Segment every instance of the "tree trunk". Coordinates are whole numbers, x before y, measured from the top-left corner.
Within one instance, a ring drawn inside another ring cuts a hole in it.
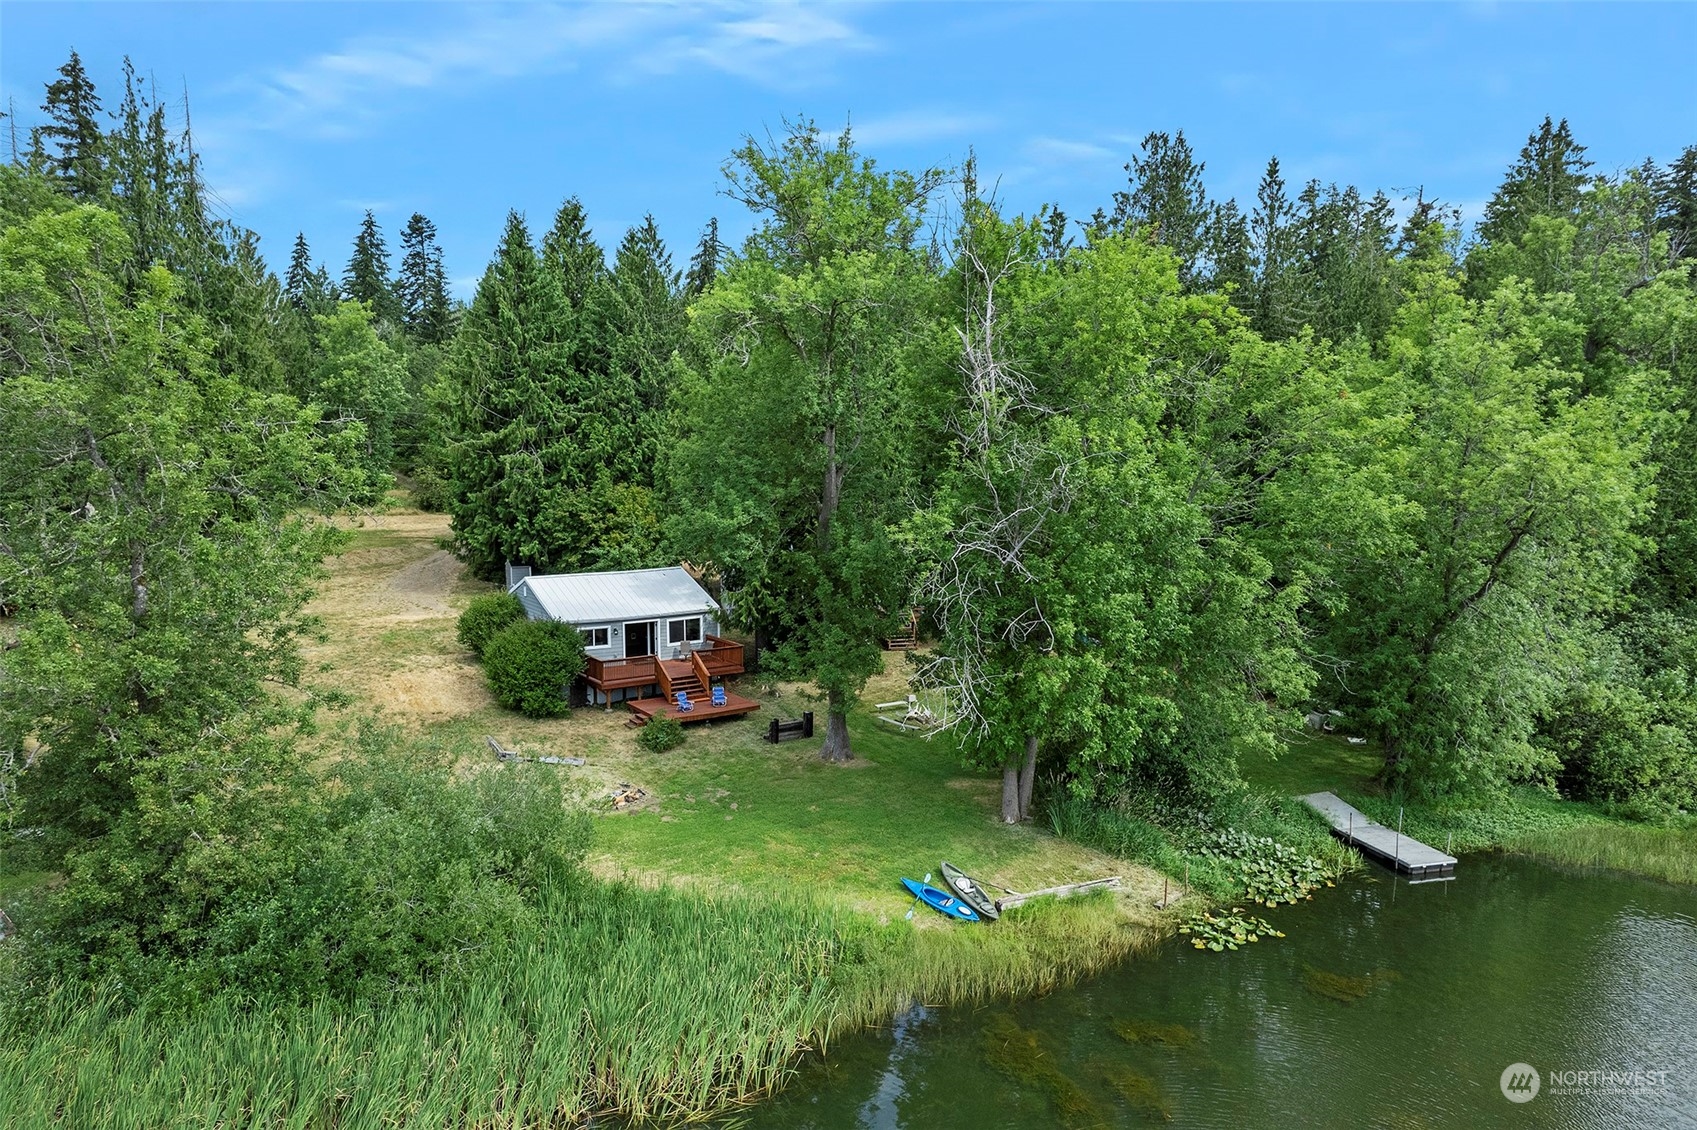
[[[840,500],[843,477],[843,469],[838,460],[835,424],[826,424],[823,439],[826,451],[826,460],[817,521],[818,545],[821,552],[828,552],[831,547],[831,528],[833,519]]]
[[[1025,757],[1021,771],[1018,789],[1018,814],[1021,821],[1030,819],[1033,792],[1035,763],[1038,746],[1038,736],[1034,734],[1027,736],[1026,743]]]
[[[835,763],[845,763],[853,758],[846,718],[846,697],[840,690],[832,689],[828,696],[828,719],[825,739],[821,752],[822,760]]]
[[[1015,824],[1020,821],[1019,800],[1019,764],[1017,758],[1009,757],[1004,764],[1003,773],[1002,806],[1002,820],[1008,824]]]

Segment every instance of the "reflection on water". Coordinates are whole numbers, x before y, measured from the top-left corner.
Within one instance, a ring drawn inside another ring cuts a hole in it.
[[[902,1076],[903,1061],[917,1045],[917,1032],[930,1015],[923,1005],[915,1005],[896,1018],[890,1032],[889,1047],[886,1064],[872,1096],[861,1105],[856,1125],[871,1130],[895,1130],[902,1125],[899,1110],[899,1102],[905,1092]]]
[[[751,1127],[817,1128],[1272,1126],[1697,1128],[1697,892],[1609,875],[1583,875],[1501,857],[1463,859],[1456,882],[1409,885],[1379,871],[1348,881],[1320,898],[1268,914],[1289,937],[1218,955],[1175,944],[1082,985],[1030,1001],[954,1010],[911,1009],[886,1030],[838,1041],[825,1061],[807,1064],[785,1093],[738,1118]],[[1544,1089],[1527,1104],[1509,1103],[1500,1088],[1503,1069],[1520,1061],[1539,1070]]]

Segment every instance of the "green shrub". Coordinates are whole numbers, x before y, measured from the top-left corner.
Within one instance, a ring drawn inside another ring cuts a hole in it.
[[[316,772],[301,771],[260,792],[218,836],[194,837],[167,854],[134,833],[108,834],[79,856],[71,873],[30,906],[20,960],[29,969],[13,980],[0,968],[0,1013],[19,1003],[9,987],[88,980],[95,994],[123,1008],[141,1003],[165,1016],[192,1012],[220,991],[253,1002],[380,998],[432,982],[496,943],[534,927],[542,894],[574,883],[591,836],[588,814],[569,805],[562,776],[540,765],[487,766],[469,775],[455,774],[453,753],[399,744],[396,732],[365,724],[353,735],[347,755]]]
[[[458,620],[457,637],[460,644],[477,655],[482,656],[489,642],[502,630],[526,618],[523,605],[516,597],[508,593],[480,595],[471,601]]]
[[[658,754],[671,750],[683,744],[685,740],[684,728],[680,722],[662,711],[641,728],[637,737],[638,743],[647,751]]]
[[[411,501],[417,509],[430,513],[446,513],[450,499],[451,484],[432,467],[422,466],[415,470],[412,479]]]
[[[532,718],[559,717],[569,713],[568,690],[572,681],[584,671],[585,661],[581,635],[575,628],[559,622],[522,620],[499,631],[486,645],[483,654],[485,675],[492,692],[500,704]]]

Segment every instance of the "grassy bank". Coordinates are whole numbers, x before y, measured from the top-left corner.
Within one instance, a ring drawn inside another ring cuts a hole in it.
[[[1205,819],[1140,809],[1134,806],[1104,807],[1062,794],[1045,797],[1044,816],[1056,834],[1145,864],[1163,872],[1211,901],[1229,901],[1246,897],[1243,863],[1248,858],[1265,859],[1270,870],[1295,876],[1298,871],[1332,879],[1360,866],[1359,857],[1332,838],[1319,815],[1292,799],[1252,790],[1223,799]],[[1232,852],[1219,851],[1219,836],[1228,830],[1236,846]],[[1275,858],[1284,860],[1289,866],[1274,867]]]
[[[1437,847],[1452,842],[1454,852],[1500,850],[1567,866],[1604,868],[1674,883],[1697,884],[1697,820],[1652,825],[1615,818],[1581,802],[1557,800],[1530,790],[1519,790],[1488,805],[1412,803],[1374,794],[1340,794],[1384,824],[1395,826],[1400,808],[1406,833]]]
[[[800,894],[701,898],[689,892],[590,882],[551,899],[539,929],[467,958],[463,970],[414,993],[343,1008],[326,1003],[259,1011],[234,998],[219,1000],[186,1019],[115,1013],[97,1001],[66,991],[15,1017],[0,1049],[0,1094],[7,1095],[8,1125],[20,1127],[485,1125],[518,1127],[573,1123],[607,1110],[668,1121],[693,1117],[759,1096],[780,1085],[804,1049],[821,1047],[838,1031],[884,1019],[913,998],[943,1005],[1047,987],[1124,956],[1157,935],[1126,925],[1101,899],[1034,905],[1011,914],[993,930],[913,930],[903,921],[880,927],[867,916]]]
[[[1286,796],[1330,789],[1382,823],[1395,827],[1400,809],[1406,833],[1439,849],[1448,844],[1457,852],[1500,850],[1568,866],[1605,868],[1669,882],[1697,884],[1697,819],[1687,818],[1663,824],[1648,824],[1615,817],[1583,802],[1556,799],[1533,789],[1515,790],[1507,795],[1474,802],[1425,803],[1387,796],[1376,780],[1382,757],[1376,742],[1353,746],[1340,736],[1305,734],[1292,741],[1280,759],[1245,762],[1244,774],[1259,791]]]
[[[531,721],[497,708],[453,633],[458,610],[483,590],[439,545],[443,519],[401,512],[366,519],[314,602],[329,637],[308,651],[309,668],[418,744],[449,750],[464,767],[492,763],[485,735],[526,753],[585,757],[587,765],[559,769],[597,818],[588,876],[572,891],[551,894],[535,931],[460,955],[451,974],[380,1000],[257,1009],[248,1001],[216,999],[186,1018],[119,1011],[67,989],[35,1001],[0,1036],[0,1090],[20,1126],[280,1125],[285,1126],[447,1125],[534,1126],[576,1122],[601,1111],[673,1121],[759,1097],[780,1084],[802,1054],[857,1026],[882,1023],[910,1001],[947,1004],[1035,993],[1093,972],[1163,937],[1183,911],[1156,912],[1161,875],[1119,856],[997,821],[997,780],[963,770],[953,744],[896,732],[864,712],[850,718],[857,759],[845,768],[818,761],[820,738],[773,747],[759,740],[767,718],[824,709],[808,687],[747,677],[735,689],[762,703],[752,719],[691,729],[685,746],[658,756],[640,749],[622,711],[583,710],[566,719]],[[923,910],[910,922],[899,878],[934,872],[945,857],[996,883],[1023,890],[1117,873],[1125,885],[1115,896],[1029,904],[992,925],[961,927]],[[866,691],[871,702],[905,696],[905,668],[899,654]],[[346,755],[340,726],[327,719],[315,751],[326,760]],[[632,809],[611,811],[606,794],[628,784],[647,793]]]

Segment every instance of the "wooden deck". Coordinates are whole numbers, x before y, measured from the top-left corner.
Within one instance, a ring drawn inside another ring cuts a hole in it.
[[[606,659],[589,656],[586,661],[584,679],[594,689],[605,694],[611,691],[643,687],[652,685],[667,689],[667,671],[688,660],[661,661],[652,656]],[[691,655],[700,659],[702,673],[711,678],[742,674],[744,670],[744,645],[710,634]]]
[[[708,697],[691,698],[693,709],[679,713],[674,700],[658,697],[627,701],[626,705],[635,716],[640,724],[644,724],[657,714],[664,712],[684,724],[721,720],[740,717],[759,709],[759,704],[753,700],[727,692],[725,706],[714,706]]]
[[[1457,859],[1374,821],[1330,792],[1319,792],[1298,798],[1324,815],[1337,836],[1345,842],[1359,848],[1372,859],[1416,880],[1452,878]]]

